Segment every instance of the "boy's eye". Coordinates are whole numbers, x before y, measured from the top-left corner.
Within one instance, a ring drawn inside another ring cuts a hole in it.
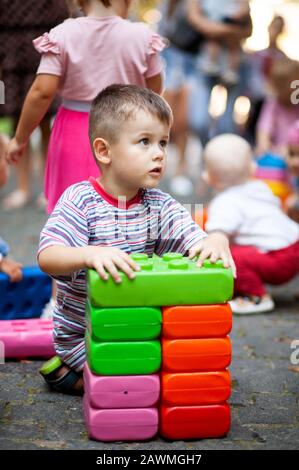
[[[144,145],[149,145],[149,143],[150,143],[148,138],[144,138],[140,140],[140,144],[141,143]]]
[[[160,144],[161,148],[165,148],[167,146],[168,142],[167,140],[164,140],[160,141]]]

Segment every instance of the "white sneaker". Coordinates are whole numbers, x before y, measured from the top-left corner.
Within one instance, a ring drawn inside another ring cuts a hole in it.
[[[46,305],[45,305],[42,311],[42,313],[40,317],[42,319],[52,319],[53,315],[53,311],[55,306],[55,300],[52,296],[50,300]]]
[[[194,188],[192,182],[188,177],[181,175],[173,178],[170,182],[170,190],[171,192],[176,194],[176,195],[184,197],[189,196],[193,193]]]
[[[244,315],[264,313],[269,312],[273,310],[275,306],[273,299],[268,295],[261,297],[253,296],[241,297],[237,297],[230,301],[229,303],[234,314]]]

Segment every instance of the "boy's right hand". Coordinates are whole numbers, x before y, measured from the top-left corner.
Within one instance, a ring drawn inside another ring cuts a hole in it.
[[[18,161],[25,151],[27,144],[27,143],[20,144],[17,140],[16,137],[15,137],[10,140],[10,141],[7,148],[6,155],[6,160],[10,163],[17,163]]]
[[[114,247],[106,247],[88,246],[86,249],[85,261],[86,267],[95,269],[103,280],[108,280],[108,272],[116,283],[121,283],[121,278],[118,269],[119,269],[125,273],[129,279],[134,279],[135,275],[134,271],[140,271],[140,268],[128,254]]]
[[[9,258],[3,258],[2,262],[0,264],[0,271],[4,272],[5,273],[9,276],[11,282],[17,282],[21,281],[23,277],[22,268],[22,264],[15,261]]]

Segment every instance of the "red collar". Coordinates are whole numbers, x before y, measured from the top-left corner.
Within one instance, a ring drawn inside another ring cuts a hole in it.
[[[105,191],[104,189],[98,182],[95,177],[90,177],[89,180],[96,192],[106,201],[110,204],[116,207],[118,207],[124,209],[129,209],[132,205],[137,204],[141,202],[141,191],[139,190],[137,194],[132,199],[128,201],[123,201],[121,198],[119,202],[119,200]]]

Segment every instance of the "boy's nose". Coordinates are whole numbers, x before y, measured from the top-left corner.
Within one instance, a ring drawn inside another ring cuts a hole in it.
[[[153,158],[156,159],[163,159],[164,157],[164,151],[159,145],[155,147]]]

